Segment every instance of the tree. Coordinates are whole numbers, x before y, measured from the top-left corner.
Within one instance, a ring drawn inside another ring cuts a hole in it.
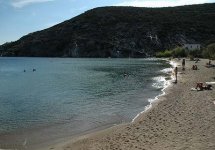
[[[176,57],[186,57],[187,54],[186,53],[184,48],[180,47],[175,47],[177,48],[173,49],[173,56]]]
[[[215,43],[213,43],[209,45],[206,47],[207,48],[203,50],[203,57],[211,59],[215,59]]]

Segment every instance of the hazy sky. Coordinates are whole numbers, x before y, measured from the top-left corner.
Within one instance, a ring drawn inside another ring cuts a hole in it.
[[[195,4],[215,2],[215,0],[0,0],[0,44],[12,41],[17,40],[24,35],[36,31],[50,27],[65,20],[69,19],[85,11],[96,7],[103,6],[126,6],[149,7],[156,7],[171,6],[175,6],[191,4]]]

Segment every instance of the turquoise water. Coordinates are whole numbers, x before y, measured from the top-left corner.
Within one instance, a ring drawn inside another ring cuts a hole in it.
[[[166,62],[161,60],[151,59],[89,59],[55,58],[0,58],[0,135],[11,134],[19,131],[26,132],[32,132],[38,129],[47,127],[47,134],[58,136],[53,132],[62,131],[61,136],[75,134],[110,124],[116,124],[130,121],[149,104],[148,99],[153,98],[161,93],[165,81],[159,79],[167,75],[161,70],[171,66]],[[51,127],[57,127],[52,131],[48,131]],[[33,67],[37,70],[33,72]]]

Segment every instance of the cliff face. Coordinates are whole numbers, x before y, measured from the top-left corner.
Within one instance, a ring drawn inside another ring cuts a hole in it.
[[[38,56],[61,57],[145,57],[149,55],[153,55],[156,51],[167,49],[182,45],[184,43],[194,43],[207,44],[215,41],[215,4],[205,4],[201,5],[196,5],[168,8],[147,8],[125,7],[103,7],[90,10],[76,17],[44,30],[32,33],[23,37],[17,41],[5,44],[0,47],[4,51],[4,55],[13,56]]]

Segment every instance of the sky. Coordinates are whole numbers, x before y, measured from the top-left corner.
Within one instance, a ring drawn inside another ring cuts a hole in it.
[[[96,7],[107,6],[124,6],[147,7],[162,7],[177,6],[194,4],[209,3],[215,2],[215,0],[0,0],[0,45],[6,42],[9,42],[17,40],[23,36],[29,33],[48,28],[56,24],[60,23],[64,21],[72,18],[88,10]]]

